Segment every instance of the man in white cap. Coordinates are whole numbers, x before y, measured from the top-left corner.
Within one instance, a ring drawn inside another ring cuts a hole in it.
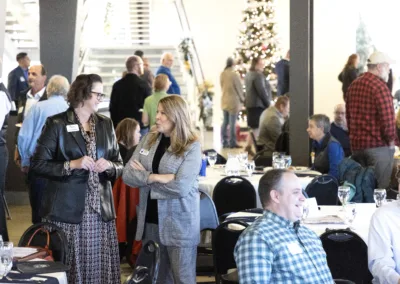
[[[390,64],[394,62],[385,54],[381,52],[374,52],[369,58],[367,63],[368,71],[354,81],[347,90],[346,97],[346,114],[352,151],[352,158],[358,162],[364,167],[369,166],[374,166],[375,176],[377,180],[379,188],[386,188],[389,186],[393,163],[394,147],[397,140],[393,99],[391,93],[386,84],[389,76]]]

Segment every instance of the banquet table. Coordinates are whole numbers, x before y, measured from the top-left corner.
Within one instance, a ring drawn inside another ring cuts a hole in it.
[[[368,244],[368,236],[371,218],[376,209],[375,203],[360,203],[356,205],[356,210],[357,214],[351,226],[352,230],[356,233]],[[314,231],[318,235],[322,234],[328,229],[345,229],[349,227],[349,224],[307,224],[307,219],[310,218],[321,217],[331,215],[336,215],[343,218],[345,213],[341,210],[342,206],[319,206],[319,210],[315,215],[309,216],[305,220],[303,225]],[[238,212],[230,215],[226,218],[228,219],[236,217],[261,216],[261,214],[250,213],[244,212]],[[241,229],[239,225],[231,225],[230,228],[233,229]]]
[[[65,272],[61,272],[32,275],[33,274],[28,274],[20,273],[17,271],[11,270],[7,275],[7,276],[0,280],[0,283],[33,283],[54,284],[52,283],[66,284],[68,283],[66,274]],[[32,253],[32,249],[30,248],[18,247],[14,247],[13,252],[14,257],[22,257],[28,255]],[[36,259],[41,261],[43,259]]]
[[[204,191],[212,197],[213,191],[217,183],[226,176],[224,167],[217,165],[214,167],[207,167],[206,172],[206,177],[199,177],[199,189]],[[303,189],[305,189],[312,180],[316,175],[320,175],[320,173],[315,171],[300,171],[294,173],[301,173],[303,176],[299,178]],[[254,187],[258,194],[258,185],[261,178],[263,174],[253,174],[250,178],[245,172],[241,172],[241,176],[249,180]],[[257,193],[257,207],[261,208],[261,202]],[[264,172],[266,171],[273,168],[265,168]],[[310,176],[304,176],[308,174]]]

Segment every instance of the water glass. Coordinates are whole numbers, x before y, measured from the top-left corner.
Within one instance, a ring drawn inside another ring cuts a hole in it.
[[[285,161],[285,168],[289,168],[290,167],[292,163],[292,159],[290,155],[284,155],[283,157]]]
[[[246,166],[248,162],[248,152],[242,152],[241,154],[240,152],[241,162],[243,166],[243,167],[247,167]]]
[[[240,164],[238,156],[233,154],[228,153],[228,158],[227,162],[225,166],[225,172],[227,176],[239,176],[240,174]]]
[[[378,208],[383,204],[386,199],[386,189],[375,189],[374,192],[374,198],[376,205],[377,209]]]
[[[284,154],[285,155],[287,154],[284,152],[273,152],[272,157],[272,161],[273,161],[277,158],[283,158]]]
[[[343,211],[345,207],[347,202],[348,202],[350,191],[350,187],[346,186],[339,186],[338,191],[338,197],[343,207],[342,206],[342,211]]]
[[[246,165],[246,168],[248,176],[251,177],[254,171],[255,167],[255,162],[253,161],[248,161]]]
[[[307,202],[303,202],[303,210],[301,220],[302,224],[307,217],[308,217],[309,211],[309,204]]]
[[[13,243],[11,242],[4,242],[2,246],[0,248],[0,279],[1,279],[7,275],[11,269],[11,265],[13,257]]]
[[[285,159],[276,157],[273,161],[272,165],[273,167],[273,169],[285,169]]]
[[[209,163],[211,167],[215,167],[214,166],[217,160],[217,153],[215,152],[208,152],[207,154],[207,158]]]
[[[349,223],[350,227],[351,230],[352,228],[351,226],[357,214],[357,207],[355,202],[349,202],[346,204],[345,213],[345,220]]]

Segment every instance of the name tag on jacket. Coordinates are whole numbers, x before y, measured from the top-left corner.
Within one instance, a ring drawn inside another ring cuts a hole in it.
[[[67,125],[66,127],[68,132],[75,132],[79,131],[79,126],[76,124],[72,124],[74,125]]]
[[[139,153],[142,155],[147,156],[148,156],[149,152],[149,151],[145,149],[141,149]]]
[[[21,82],[25,82],[26,81],[24,77],[22,76],[21,75],[20,80]]]
[[[294,243],[289,243],[287,246],[289,251],[292,255],[296,255],[297,254],[303,253],[303,251],[299,244],[296,242],[292,242]]]

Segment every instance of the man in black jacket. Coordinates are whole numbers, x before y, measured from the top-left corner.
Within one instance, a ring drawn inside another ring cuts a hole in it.
[[[111,117],[115,128],[122,119],[127,118],[135,118],[140,124],[142,136],[147,133],[147,129],[144,129],[142,122],[142,115],[144,100],[151,95],[151,89],[146,81],[142,80],[140,77],[143,73],[143,60],[138,56],[132,56],[127,59],[126,64],[127,73],[126,76],[114,83],[112,90],[110,104],[109,108]]]
[[[18,63],[18,67],[17,67],[10,72],[8,76],[8,88],[11,98],[15,103],[18,110],[18,103],[19,97],[22,91],[28,89],[28,69],[30,64],[30,60],[26,52],[22,52],[17,54],[16,59]]]

